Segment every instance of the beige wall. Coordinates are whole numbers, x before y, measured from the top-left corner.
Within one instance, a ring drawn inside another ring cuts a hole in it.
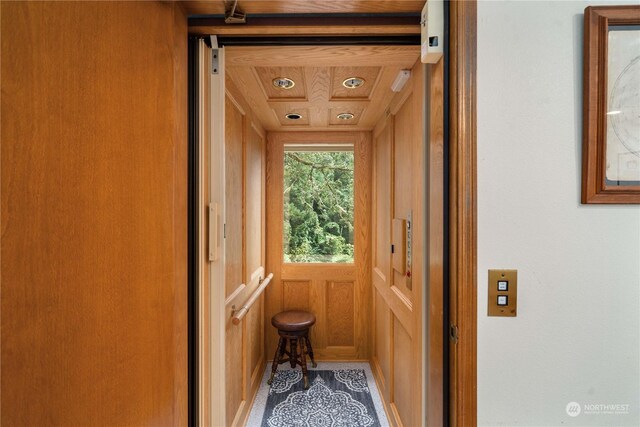
[[[640,424],[640,206],[597,206],[580,204],[581,165],[582,57],[583,10],[593,2],[573,1],[551,2],[478,2],[478,424],[484,426],[507,425],[614,425],[635,426]],[[487,270],[491,268],[518,268],[518,318],[487,318]],[[628,415],[585,414],[585,404],[630,404]],[[567,416],[566,405],[574,400],[582,405],[582,414],[574,418]]]

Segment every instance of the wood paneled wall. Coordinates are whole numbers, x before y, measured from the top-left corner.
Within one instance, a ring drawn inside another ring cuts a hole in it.
[[[1,122],[1,211],[2,215],[1,306],[1,425],[8,426],[81,425],[101,426],[162,425],[186,425],[187,421],[187,77],[187,21],[178,4],[161,2],[1,2]]]
[[[368,360],[370,355],[371,281],[371,160],[372,152],[369,132],[273,132],[268,134],[267,177],[267,194],[269,202],[267,206],[268,242],[267,267],[274,275],[273,282],[266,292],[266,356],[272,360],[278,340],[277,330],[270,323],[272,315],[284,310],[302,309],[314,313],[317,320],[311,331],[311,340],[316,360]],[[310,264],[283,263],[283,198],[284,146],[291,143],[301,144],[310,143],[330,144],[335,143],[349,143],[354,145],[354,241],[355,251],[353,264]]]
[[[428,425],[435,426],[442,424],[442,252],[443,178],[442,157],[443,101],[442,96],[443,70],[441,62],[431,67],[428,87],[424,85],[425,69],[419,61],[413,68],[411,78],[403,90],[392,99],[389,108],[390,114],[374,130],[373,146],[374,152],[373,175],[373,285],[374,291],[372,365],[391,423],[398,426]],[[411,218],[411,267],[407,268],[405,254],[405,222]],[[426,419],[423,419],[423,379],[426,374]],[[425,120],[428,125],[429,143],[425,148],[423,135]],[[425,355],[422,350],[425,331],[427,339]],[[423,316],[426,316],[427,331],[424,330]],[[428,362],[423,367],[423,354]]]
[[[266,134],[248,104],[232,81],[226,79],[225,117],[225,165],[226,193],[225,284],[226,296],[225,307],[227,314],[225,360],[226,378],[226,425],[243,425],[248,414],[265,368],[264,347],[264,295],[257,300],[239,325],[234,325],[231,321],[234,306],[239,309],[259,285],[259,281],[269,273],[265,271],[265,180]]]

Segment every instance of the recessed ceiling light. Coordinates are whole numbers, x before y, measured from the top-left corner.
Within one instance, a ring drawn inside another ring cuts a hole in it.
[[[286,77],[278,77],[274,79],[273,78],[272,82],[274,86],[278,88],[287,90],[292,88],[295,86],[295,82],[291,79]]]
[[[289,113],[288,115],[287,113],[285,117],[290,120],[297,120],[302,118],[302,115],[297,113]]]
[[[351,113],[341,113],[336,116],[336,117],[341,120],[350,120],[354,118],[354,115]]]
[[[350,89],[354,89],[360,87],[365,84],[365,79],[360,77],[349,77],[342,82],[343,86]]]

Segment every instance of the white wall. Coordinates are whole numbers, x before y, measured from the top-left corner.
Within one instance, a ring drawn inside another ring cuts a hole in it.
[[[478,425],[534,425],[640,425],[640,206],[601,206],[580,204],[581,163],[582,57],[583,9],[591,3],[580,1],[532,2],[479,2],[478,11]],[[487,270],[491,268],[518,269],[518,318],[487,317]],[[630,404],[627,415],[585,415],[585,404],[616,404]],[[570,401],[581,403],[583,413],[572,419],[564,410]]]

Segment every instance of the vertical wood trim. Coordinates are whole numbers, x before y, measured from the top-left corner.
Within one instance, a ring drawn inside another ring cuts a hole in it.
[[[355,135],[354,152],[354,223],[357,234],[354,239],[357,249],[354,255],[354,260],[356,267],[356,280],[354,284],[358,291],[354,289],[355,307],[354,313],[355,343],[357,347],[357,359],[368,359],[372,353],[370,344],[372,335],[368,320],[371,316],[372,285],[371,278],[372,252],[371,227],[372,205],[371,200],[372,172],[372,140],[370,132],[360,132]]]
[[[451,342],[450,362],[451,366],[450,388],[451,406],[451,424],[455,426],[475,426],[477,422],[477,253],[476,152],[476,49],[477,27],[477,4],[475,0],[450,2],[450,204],[450,322],[458,326],[458,339],[457,344]]]
[[[273,218],[282,218],[283,195],[277,189],[282,187],[283,177],[283,144],[271,133],[267,133],[266,180],[266,231],[266,270],[273,273],[272,283],[265,291],[265,315],[264,319],[265,339],[265,358],[268,360],[273,357],[278,337],[277,332],[271,324],[271,317],[281,311],[283,306],[283,287],[281,279],[282,251],[282,228],[281,221],[273,221]]]
[[[225,281],[225,245],[223,241],[225,210],[225,82],[224,49],[218,49],[219,74],[213,76],[207,66],[207,74],[210,84],[210,98],[211,106],[209,119],[211,128],[210,132],[209,171],[209,179],[210,187],[209,202],[218,204],[218,218],[211,221],[210,226],[217,225],[217,244],[219,248],[218,259],[210,264],[210,279],[208,285],[210,289],[211,325],[210,333],[211,363],[211,419],[212,425],[221,426],[226,425],[226,395],[220,391],[226,390],[226,360],[225,356],[226,334]]]
[[[210,179],[209,160],[211,127],[210,114],[211,105],[210,92],[210,81],[208,69],[211,59],[211,52],[201,39],[198,46],[199,68],[199,122],[200,126],[198,140],[198,151],[199,155],[198,164],[199,175],[198,198],[199,220],[199,244],[198,309],[198,353],[199,401],[198,425],[205,426],[212,425],[212,411],[211,388],[212,384],[211,369],[211,344],[210,335],[211,331],[210,278],[210,273],[208,257],[209,249],[207,245],[210,191]]]
[[[443,297],[444,216],[444,158],[444,107],[443,103],[444,61],[442,60],[436,64],[427,66],[427,80],[428,94],[425,107],[428,139],[426,158],[426,203],[425,222],[427,241],[425,245],[426,250],[425,263],[426,284],[423,308],[424,330],[426,343],[423,347],[425,354],[424,372],[426,395],[424,408],[426,412],[423,422],[430,427],[443,426],[443,391],[444,371],[443,348],[445,341],[443,335],[443,318],[444,314]]]
[[[412,359],[413,372],[419,373],[413,384],[413,394],[412,423],[421,424],[425,418],[422,418],[424,402],[423,386],[424,378],[427,374],[423,368],[423,361],[428,355],[424,353],[423,342],[423,316],[428,309],[423,303],[423,293],[428,292],[429,284],[426,280],[428,276],[425,272],[424,256],[425,250],[425,232],[428,225],[424,220],[425,209],[427,202],[425,196],[428,191],[424,177],[428,167],[425,163],[425,154],[426,148],[424,134],[425,123],[424,110],[428,101],[424,79],[426,67],[418,61],[412,70],[413,95],[412,99],[413,119],[415,129],[412,134],[412,163],[411,167],[415,177],[415,182],[413,186],[412,207],[411,278],[413,285],[413,317],[414,331],[411,342],[414,355]]]

